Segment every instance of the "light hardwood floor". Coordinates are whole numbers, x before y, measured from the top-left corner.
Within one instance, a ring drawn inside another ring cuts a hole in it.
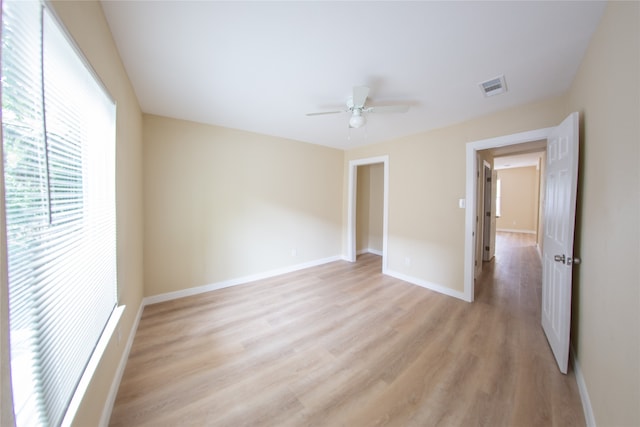
[[[548,426],[584,426],[583,413],[573,372],[563,376],[558,370],[540,326],[540,262],[531,238],[525,235],[499,233],[496,259],[487,264],[476,288],[476,302],[470,304],[382,275],[380,257],[368,254],[360,256],[357,263],[337,262],[275,278],[145,307],[111,417],[111,426]]]

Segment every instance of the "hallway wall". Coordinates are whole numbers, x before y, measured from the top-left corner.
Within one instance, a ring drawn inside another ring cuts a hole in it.
[[[540,179],[539,170],[534,166],[525,167],[502,169],[497,171],[499,179],[501,183],[501,215],[496,221],[496,228],[500,231],[509,231],[536,234],[538,226],[539,188]]]

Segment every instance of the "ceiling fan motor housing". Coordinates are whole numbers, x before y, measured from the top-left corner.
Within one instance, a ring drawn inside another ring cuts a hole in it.
[[[343,110],[322,112],[312,113],[308,113],[307,116],[323,115],[328,114],[335,114],[345,112],[349,112],[352,114],[349,120],[349,128],[358,128],[364,126],[367,121],[363,113],[380,113],[405,112],[409,109],[408,105],[379,106],[375,107],[364,107],[370,90],[367,86],[355,86],[353,89],[353,94],[348,97],[346,101],[347,110]]]

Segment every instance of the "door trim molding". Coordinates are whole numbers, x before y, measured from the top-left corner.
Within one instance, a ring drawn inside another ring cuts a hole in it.
[[[476,188],[475,178],[477,173],[477,165],[476,161],[477,151],[486,149],[495,148],[547,139],[554,127],[548,127],[519,133],[480,140],[470,142],[466,144],[466,194],[465,233],[464,274],[464,299],[469,302],[473,302],[474,298],[474,252],[475,240],[477,237],[477,230],[475,230],[475,217],[478,213],[477,211]]]
[[[350,160],[348,168],[348,198],[347,221],[347,237],[346,260],[352,262],[356,262],[356,207],[357,185],[357,167],[360,166],[382,163],[384,168],[383,185],[383,239],[382,262],[382,273],[386,275],[387,269],[387,248],[388,226],[388,209],[389,155],[380,156],[360,159]]]

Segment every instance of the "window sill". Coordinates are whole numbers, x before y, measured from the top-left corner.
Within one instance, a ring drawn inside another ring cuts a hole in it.
[[[71,426],[77,414],[79,408],[93,378],[97,370],[101,360],[108,346],[117,330],[118,325],[126,307],[125,305],[120,305],[115,308],[112,313],[89,361],[72,398],[61,425],[63,427]]]

